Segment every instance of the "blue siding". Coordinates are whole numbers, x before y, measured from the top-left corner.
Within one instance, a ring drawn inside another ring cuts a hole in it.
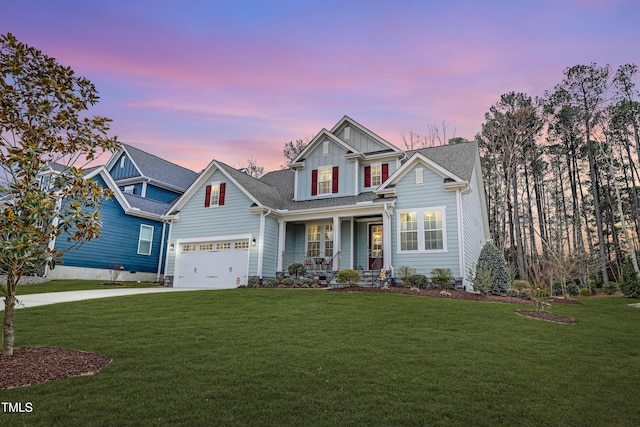
[[[147,185],[145,197],[149,199],[167,203],[173,201],[182,194],[172,191],[168,190],[151,185]]]
[[[422,163],[418,163],[415,167],[411,168],[405,176],[400,180],[396,186],[397,199],[395,209],[391,219],[392,257],[392,264],[396,269],[402,266],[409,266],[415,268],[418,273],[430,276],[432,268],[450,268],[456,277],[461,277],[459,261],[459,246],[456,192],[448,192],[444,190],[443,178]],[[445,215],[447,251],[438,252],[424,252],[416,253],[399,251],[398,232],[399,210],[429,208],[433,207],[446,207]],[[423,168],[424,174],[424,185],[416,185],[415,174],[415,168]]]
[[[116,180],[141,176],[140,173],[134,165],[130,158],[126,155],[127,154],[123,152],[109,172],[112,177]],[[122,160],[123,156],[125,159],[122,165]]]
[[[126,271],[153,272],[157,271],[162,235],[162,222],[149,220],[126,215],[114,197],[102,203],[100,216],[103,226],[100,239],[85,242],[78,248],[69,251],[63,257],[63,265],[68,266],[109,269],[114,264],[122,265]],[[151,255],[141,255],[137,254],[140,228],[141,224],[149,225],[154,227],[154,232]],[[69,243],[63,234],[56,241],[56,246],[60,251],[69,247]],[[94,179],[106,188],[105,183],[99,176]]]

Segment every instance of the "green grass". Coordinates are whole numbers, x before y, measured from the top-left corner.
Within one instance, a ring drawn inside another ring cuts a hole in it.
[[[189,425],[330,425],[334,426],[363,425],[488,425],[531,426],[640,425],[640,309],[627,306],[630,301],[621,297],[585,299],[582,306],[556,305],[552,311],[577,319],[577,325],[562,325],[518,316],[513,312],[521,306],[384,294],[332,293],[321,290],[242,289],[226,291],[210,291],[131,296],[21,309],[16,312],[16,346],[63,346],[111,356],[115,360],[97,375],[65,379],[25,388],[0,391],[1,402],[32,402],[32,414],[1,414],[0,425]]]
[[[105,280],[56,280],[37,284],[31,284],[19,285],[16,290],[16,295],[24,295],[51,292],[58,292],[84,290],[107,289],[114,288],[111,286],[104,286]],[[136,288],[155,287],[157,284],[145,282],[119,282],[126,288]]]

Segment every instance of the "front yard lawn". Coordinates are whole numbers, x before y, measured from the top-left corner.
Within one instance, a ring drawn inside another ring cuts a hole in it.
[[[128,296],[16,310],[16,347],[54,346],[85,350],[114,358],[98,375],[63,379],[39,385],[0,391],[0,402],[32,402],[32,413],[1,414],[0,424],[9,425],[324,425],[529,425],[533,426],[640,425],[638,386],[640,382],[640,309],[627,306],[632,301],[619,297],[582,300],[585,305],[554,305],[553,312],[578,320],[574,325],[557,324],[515,315],[516,309],[531,308],[520,305],[474,302],[378,293],[333,293],[322,290],[242,289]]]

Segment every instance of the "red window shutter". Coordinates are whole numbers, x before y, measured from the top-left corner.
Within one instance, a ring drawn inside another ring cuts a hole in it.
[[[205,193],[205,198],[204,207],[210,207],[211,191],[211,186],[209,185],[210,186],[206,186]]]
[[[224,205],[225,199],[226,187],[226,183],[221,183],[220,186],[219,200],[219,204],[220,206]]]
[[[340,169],[336,166],[334,166],[332,172],[332,193],[338,193],[339,186],[338,183],[338,169]]]
[[[364,169],[364,186],[366,187],[370,187],[371,185],[371,166],[366,166]]]
[[[311,195],[314,196],[318,194],[318,171],[319,170],[316,169],[312,170]]]
[[[382,173],[381,182],[383,183],[388,179],[389,171],[389,167],[388,163],[384,163],[383,165],[382,163]]]

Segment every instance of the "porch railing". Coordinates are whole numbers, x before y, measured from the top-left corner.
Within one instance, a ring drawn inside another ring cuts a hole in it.
[[[329,256],[311,256],[305,252],[283,252],[283,268],[286,272],[290,265],[297,263],[304,265],[307,271],[329,271],[333,270],[334,262],[337,258],[337,265],[336,270],[339,270],[340,250],[333,257]]]

